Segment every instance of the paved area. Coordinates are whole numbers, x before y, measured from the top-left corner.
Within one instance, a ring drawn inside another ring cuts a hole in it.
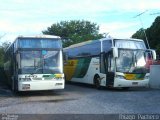
[[[107,89],[97,90],[92,87],[79,85],[67,84],[64,90],[47,91],[31,92],[24,92],[23,94],[17,95],[13,94],[9,89],[5,89],[1,86],[0,93],[0,113],[26,114],[112,114],[125,113],[131,114],[138,113],[142,114],[147,113],[160,113],[160,90],[149,89],[143,88],[136,88],[128,90],[128,91],[112,89]]]

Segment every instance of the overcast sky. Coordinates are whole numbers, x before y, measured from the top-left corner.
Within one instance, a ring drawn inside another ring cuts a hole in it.
[[[157,16],[160,16],[160,0],[0,0],[0,35],[1,39],[0,42],[8,40],[9,41],[13,41],[17,36],[22,35],[31,35],[40,34],[54,23],[66,20],[87,20],[96,23],[100,26],[100,33],[108,33],[114,37],[129,37],[138,30],[142,27],[139,17],[133,18],[137,15],[145,11],[145,13],[141,15],[142,22],[144,28],[149,28]]]

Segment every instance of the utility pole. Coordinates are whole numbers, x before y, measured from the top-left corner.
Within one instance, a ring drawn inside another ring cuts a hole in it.
[[[142,15],[148,11],[148,10],[145,11],[133,17],[134,18],[140,17],[139,18],[140,22],[142,27],[142,29],[144,33],[147,44],[149,49],[150,49],[149,43],[148,40],[146,33],[144,29],[143,23],[141,18],[141,14]]]
[[[154,13],[149,14],[151,15],[155,15],[160,14],[160,12],[156,12]]]

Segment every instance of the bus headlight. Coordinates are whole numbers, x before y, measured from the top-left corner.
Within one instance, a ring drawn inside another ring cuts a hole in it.
[[[64,74],[53,74],[55,75],[55,79],[58,80],[60,80],[64,78]]]
[[[19,78],[19,81],[23,81],[21,82],[27,81],[31,81],[31,78]]]
[[[115,77],[119,79],[125,79],[124,76],[120,75],[116,75]]]
[[[149,74],[147,77],[146,75],[144,79],[149,79],[150,78]]]
[[[64,77],[64,74],[54,74],[56,78],[60,78]]]

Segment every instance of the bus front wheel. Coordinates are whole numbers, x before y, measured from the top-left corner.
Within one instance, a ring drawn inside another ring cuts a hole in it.
[[[98,89],[100,89],[100,79],[99,75],[95,75],[94,80],[94,86]]]

